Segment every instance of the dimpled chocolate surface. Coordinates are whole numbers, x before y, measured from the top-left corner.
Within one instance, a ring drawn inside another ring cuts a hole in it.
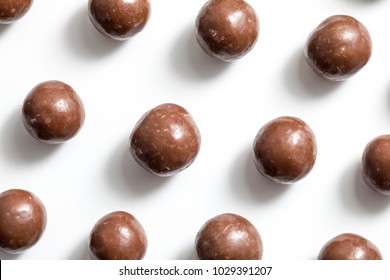
[[[170,103],[160,105],[145,113],[135,126],[130,137],[130,151],[137,163],[152,173],[161,176],[170,176],[188,167],[195,159],[199,151],[201,142],[200,133],[196,124],[191,116],[186,109],[178,105]]]
[[[73,138],[79,131],[83,125],[85,116],[84,107],[81,100],[72,87],[60,81],[48,81],[39,84],[31,90],[24,100],[22,111],[23,123],[29,133],[36,139],[42,142],[53,144],[57,144]]]
[[[45,208],[41,201],[32,193],[28,191],[19,189],[11,189],[0,193],[0,249],[9,253],[16,254],[28,249],[36,244],[44,233],[47,221],[47,217]]]
[[[130,1],[126,0],[89,0],[89,17],[96,29],[104,35],[112,39],[119,40],[124,40],[133,36],[143,30],[150,16],[151,8],[149,0],[134,0]]]
[[[314,134],[308,125],[300,119],[295,117],[285,116],[272,120],[263,126],[256,135],[253,145],[253,153],[256,167],[261,174],[275,182],[286,184],[293,183],[305,177],[312,169],[316,159],[317,150],[316,141]]]
[[[247,54],[254,46],[257,40],[259,32],[259,22],[255,10],[246,2],[242,0],[210,0],[202,7],[196,19],[196,39],[203,50],[208,54],[224,61],[230,61],[238,59]]]
[[[29,10],[32,6],[33,0],[4,0],[0,1],[0,24],[7,24],[15,21],[19,19],[25,15]]]
[[[260,260],[262,257],[263,247],[261,238],[255,226],[246,219],[236,214],[224,213],[210,219],[202,226],[197,235],[195,241],[195,252],[198,259],[203,260]]]
[[[91,259],[104,260],[139,260],[144,258],[147,248],[147,238],[144,229],[138,220],[132,215],[123,211],[117,211],[108,214],[101,218],[94,226],[91,232],[89,240],[89,251]]]
[[[382,135],[375,138],[368,143],[364,149],[362,159],[362,176],[367,185],[372,189],[385,195],[390,196],[390,135]]]
[[[365,26],[353,17],[345,15],[335,15],[324,20],[308,37],[304,52],[306,60],[313,70],[319,75],[329,80],[338,81],[344,80],[352,76],[368,63],[371,55],[372,45],[369,33]]]
[[[371,242],[365,238],[359,235],[350,233],[344,233],[333,238],[326,243],[322,248],[317,259],[322,260],[382,260],[382,256],[380,252],[376,246]]]

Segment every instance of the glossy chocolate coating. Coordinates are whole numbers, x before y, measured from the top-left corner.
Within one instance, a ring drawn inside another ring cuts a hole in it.
[[[6,24],[11,23],[19,19],[25,15],[29,10],[32,6],[33,0],[9,0],[5,1],[0,1],[0,24]]]
[[[161,176],[170,176],[190,166],[195,159],[199,151],[201,142],[200,133],[196,124],[191,116],[186,109],[178,105],[170,103],[160,105],[145,113],[135,126],[130,137],[130,151],[137,163],[152,173]]]
[[[48,81],[39,84],[33,88],[25,98],[22,110],[23,123],[29,133],[36,139],[42,142],[53,144],[61,143],[74,137],[79,131],[84,123],[85,115],[84,108],[81,100],[72,87],[60,81]]]
[[[108,214],[101,218],[94,226],[91,232],[89,240],[89,251],[91,259],[98,260],[140,260],[144,258],[147,248],[147,239],[145,231],[139,221],[132,215],[123,211],[116,211]]]
[[[196,257],[201,260],[259,260],[262,258],[263,250],[263,246],[261,238],[255,226],[246,219],[236,214],[226,213],[214,217],[208,220],[199,231],[195,240],[195,249]]]
[[[316,159],[317,150],[316,141],[314,134],[308,125],[300,119],[295,117],[285,116],[272,120],[263,126],[256,135],[253,145],[253,153],[256,167],[261,174],[275,182],[285,184],[293,183],[305,177],[312,169]]]
[[[35,245],[39,240],[43,234],[47,223],[47,217],[45,208],[41,201],[32,193],[28,191],[19,189],[11,189],[0,193],[0,249],[8,253],[15,254],[19,253]]]
[[[390,135],[382,135],[375,138],[368,143],[365,148],[363,152],[362,161],[362,176],[367,185],[372,189],[382,194],[390,196],[390,172],[389,174],[390,166]]]
[[[134,0],[130,1],[126,0],[89,0],[88,11],[89,9],[89,18],[97,30],[109,38],[117,40],[124,40],[133,36],[143,30],[150,16],[151,8],[149,0]]]
[[[380,252],[376,246],[371,242],[365,238],[356,234],[349,233],[345,233],[337,236],[328,241],[322,248],[317,259],[322,260],[382,260],[382,256]]]
[[[308,37],[304,51],[306,60],[313,70],[319,75],[329,80],[336,81],[342,81],[352,76],[359,71],[362,67],[366,65],[369,60],[371,55],[372,45],[371,39],[368,31],[365,26],[353,17],[345,15],[335,15],[324,20]]]
[[[196,19],[196,39],[203,50],[210,55],[224,61],[230,61],[238,59],[247,54],[254,46],[257,40],[259,32],[259,22],[255,10],[246,2],[242,0],[210,0],[202,7]]]

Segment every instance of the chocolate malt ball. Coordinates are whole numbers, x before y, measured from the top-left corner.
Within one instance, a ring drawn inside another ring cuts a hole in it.
[[[21,18],[29,11],[33,3],[33,0],[1,0],[0,3],[0,24],[8,24],[20,19]]]
[[[390,135],[382,135],[375,138],[368,143],[364,149],[362,157],[362,167],[361,171],[364,182],[373,190],[385,195],[390,196],[390,172],[389,174],[390,166]]]
[[[116,211],[108,214],[101,218],[94,226],[90,234],[89,243],[89,251],[91,259],[98,260],[140,260],[144,258],[147,248],[147,239],[146,234],[140,222],[132,215],[123,211]]]
[[[261,238],[257,230],[253,224],[243,217],[236,214],[225,213],[216,216],[208,220],[202,227],[197,234],[195,241],[195,251],[197,259],[204,260],[259,260],[262,258],[263,250],[263,246]]]
[[[98,31],[107,37],[116,40],[125,40],[135,35],[143,30],[150,16],[151,10],[151,6],[149,0],[134,0],[130,1],[126,0],[89,0],[88,9],[89,13],[89,17],[92,23]]]
[[[45,231],[47,220],[46,210],[42,202],[32,193],[28,191],[20,189],[10,189],[0,194],[0,249],[8,253],[15,254],[20,253],[34,246],[40,239]]]
[[[328,241],[322,248],[317,259],[322,260],[382,260],[382,256],[380,252],[376,246],[371,242],[365,238],[359,235],[351,233],[345,233],[337,236]]]
[[[56,144],[64,142],[74,137],[80,130],[84,122],[85,116],[84,107],[80,98],[71,86],[59,81],[46,81],[35,86],[26,97],[23,104],[22,113],[22,117],[23,123],[30,135],[39,141],[50,144]]]
[[[209,0],[200,10],[196,19],[196,39],[202,49],[208,54],[218,59],[225,61],[231,61],[239,59],[248,53],[255,45],[257,41],[259,32],[259,21],[255,11],[248,3],[243,0]]]
[[[307,40],[304,51],[305,58],[310,67],[319,75],[329,80],[336,81],[342,81],[352,76],[365,66],[370,59],[372,48],[372,42],[368,31],[365,26],[356,19],[347,15],[334,15],[326,19],[312,31]]]
[[[197,156],[200,149],[201,139],[199,130],[192,117],[187,110],[177,104],[169,103],[164,103],[146,112],[136,124],[130,136],[130,151],[136,162],[148,171],[156,175],[164,177],[173,175],[185,169],[191,165]]]
[[[253,143],[253,151],[255,166],[260,173],[267,178],[277,183],[288,184],[294,183],[303,178],[312,170],[316,159],[317,151],[316,139],[314,133],[306,123],[299,118],[288,116],[283,116],[272,120],[265,124],[258,132]]]

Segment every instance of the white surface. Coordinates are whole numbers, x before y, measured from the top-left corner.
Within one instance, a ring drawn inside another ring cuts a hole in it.
[[[152,12],[150,20],[142,32],[126,42],[114,42],[104,37],[93,28],[87,16],[87,1],[71,0],[64,1],[36,0],[26,17],[9,26],[0,26],[1,85],[0,120],[0,191],[12,188],[23,188],[34,192],[46,205],[48,216],[47,230],[37,245],[19,256],[0,253],[0,259],[88,259],[87,241],[90,230],[96,221],[111,211],[124,210],[136,216],[145,228],[149,243],[146,259],[193,259],[193,243],[197,232],[207,219],[224,212],[234,212],[247,218],[257,227],[263,239],[264,251],[263,259],[314,259],[325,242],[339,233],[352,232],[365,236],[378,246],[385,258],[390,258],[389,228],[390,198],[383,197],[366,188],[358,174],[361,154],[366,143],[374,137],[390,131],[390,82],[387,64],[390,59],[388,34],[390,1],[346,0],[248,1],[257,11],[260,21],[260,37],[252,52],[240,60],[230,64],[220,63],[204,54],[194,39],[194,20],[205,0],[152,0]],[[157,178],[138,167],[128,152],[128,138],[134,125],[145,111],[163,102],[174,102],[183,106],[192,114],[202,134],[202,147],[198,157],[191,167],[171,178]],[[313,171],[300,182],[290,186],[275,185],[262,178],[256,171],[251,158],[251,143],[262,125],[280,115],[293,115],[305,120],[317,135],[318,155]],[[332,83],[318,78],[306,65],[302,58],[303,46],[309,33],[327,16],[341,13],[355,16],[369,29],[373,42],[373,52],[370,62],[356,76],[342,83]],[[52,79],[61,80],[71,85],[80,94],[86,109],[86,121],[80,133],[64,145],[50,146],[38,143],[25,131],[20,118],[22,102],[31,88],[40,82]]]

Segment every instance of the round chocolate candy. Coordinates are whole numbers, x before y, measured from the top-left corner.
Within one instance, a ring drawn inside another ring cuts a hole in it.
[[[186,109],[178,105],[170,103],[166,103],[158,106],[145,113],[137,123],[134,128],[130,136],[130,151],[137,163],[152,173],[163,177],[175,174],[191,165],[199,152],[201,141],[200,133],[196,124],[191,116]]]
[[[322,260],[382,260],[382,256],[380,252],[376,246],[371,242],[365,238],[359,235],[351,233],[345,233],[337,236],[328,241],[322,248],[317,259]]]
[[[243,0],[209,0],[201,9],[196,19],[196,38],[200,46],[207,54],[224,61],[232,61],[240,58],[247,54],[254,46],[258,38],[259,30],[259,21],[255,11],[248,3]]]
[[[255,138],[253,145],[253,153],[256,167],[261,174],[267,178],[277,183],[288,184],[296,182],[306,176],[312,169],[316,159],[317,149],[315,136],[309,126],[299,118],[289,116],[285,116],[274,119],[267,123],[260,129]]]
[[[42,202],[32,193],[28,191],[19,189],[11,189],[0,193],[0,249],[8,253],[16,254],[28,249],[33,246],[39,241],[45,230],[47,221],[47,217],[45,208]]]
[[[84,122],[85,114],[83,105],[81,100],[72,87],[60,81],[46,81],[34,87],[25,98],[22,110],[23,123],[28,132],[36,139],[42,142],[53,144],[61,143],[74,137],[80,130]]]
[[[151,7],[149,0],[134,0],[130,1],[126,0],[89,0],[88,9],[89,13],[89,17],[92,23],[98,31],[107,37],[116,40],[125,40],[133,36],[143,30],[150,16]]]
[[[366,65],[370,58],[372,49],[372,42],[368,31],[365,26],[356,19],[350,16],[344,15],[334,15],[326,19],[312,31],[307,40],[304,51],[305,58],[311,68],[319,75],[329,80],[336,81],[342,81],[352,76],[359,71],[362,67]]]
[[[13,22],[21,18],[28,12],[32,5],[33,1],[34,0],[13,0],[9,1],[0,1],[0,24],[8,24]]]
[[[363,152],[362,161],[362,175],[363,179],[368,186],[372,189],[382,194],[390,196],[390,172],[389,174],[390,166],[390,135],[382,135],[375,138],[368,143],[365,148]]]
[[[147,248],[147,238],[144,229],[138,220],[132,215],[123,211],[116,211],[108,214],[101,218],[94,226],[90,234],[89,241],[89,252],[91,259],[98,260],[140,260],[144,258]]]
[[[263,246],[261,238],[257,230],[253,224],[246,219],[236,214],[224,213],[209,219],[202,227],[197,234],[195,241],[195,249],[196,257],[201,260],[259,260],[262,258],[263,250]]]

